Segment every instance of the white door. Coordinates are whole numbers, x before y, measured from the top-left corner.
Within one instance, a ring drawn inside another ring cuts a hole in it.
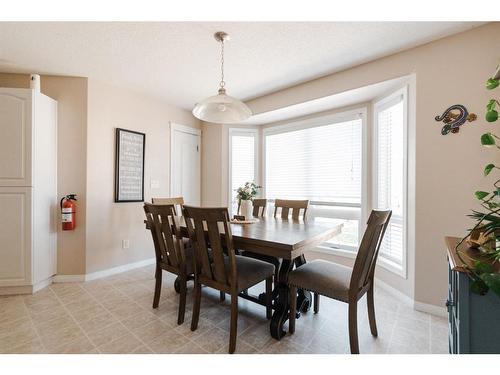
[[[31,214],[32,210],[32,193],[33,189],[29,187],[0,187],[0,287],[11,286],[29,285],[31,282],[31,262],[32,230],[31,226],[32,220]]]
[[[32,91],[25,89],[14,89],[0,88],[0,186],[32,186],[31,175],[31,151],[32,109]]]
[[[200,130],[176,124],[171,123],[171,197],[177,197],[182,196],[186,204],[199,206],[201,201],[200,196],[200,188],[201,178],[200,174],[201,168],[200,154],[201,134]]]

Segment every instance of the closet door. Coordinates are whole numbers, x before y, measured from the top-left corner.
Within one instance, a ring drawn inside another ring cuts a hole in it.
[[[0,89],[0,186],[18,186],[23,187],[32,185],[31,176],[31,169],[32,144],[31,140],[32,130],[32,90],[24,89]]]
[[[0,187],[0,267],[0,286],[18,286],[31,284],[31,271],[32,267],[31,262],[32,232],[31,228],[32,218],[31,216],[32,188],[26,187]]]

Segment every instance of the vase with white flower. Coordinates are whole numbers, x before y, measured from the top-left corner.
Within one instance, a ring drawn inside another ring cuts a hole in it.
[[[249,220],[252,219],[252,199],[257,196],[258,190],[262,187],[252,182],[246,182],[243,186],[239,187],[236,191],[236,197],[238,200],[238,214],[245,217],[245,220]]]

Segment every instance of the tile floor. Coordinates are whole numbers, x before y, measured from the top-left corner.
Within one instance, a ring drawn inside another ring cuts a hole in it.
[[[227,353],[229,337],[229,302],[218,302],[218,291],[204,288],[198,331],[190,331],[192,294],[189,290],[185,324],[176,325],[178,297],[173,288],[173,276],[165,272],[161,301],[158,309],[151,308],[154,285],[154,268],[149,266],[103,279],[82,283],[54,284],[33,295],[0,297],[0,353]],[[348,353],[347,305],[322,297],[319,314],[307,313],[297,320],[296,333],[277,342],[270,337],[264,308],[240,298],[240,315],[238,325],[237,353]],[[447,353],[447,324],[445,319],[418,312],[381,290],[377,290],[375,299],[379,338],[373,338],[370,333],[366,311],[366,302],[362,298],[358,316],[360,348],[361,353]]]

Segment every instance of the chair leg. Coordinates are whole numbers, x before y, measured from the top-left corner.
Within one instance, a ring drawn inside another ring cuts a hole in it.
[[[351,301],[348,308],[349,322],[349,335],[351,354],[359,354],[358,334],[357,329],[357,301]]]
[[[314,293],[314,312],[315,314],[319,312],[320,295],[318,293]]]
[[[371,332],[374,337],[378,337],[378,332],[376,323],[375,314],[374,300],[374,296],[373,283],[367,293],[367,301],[368,313],[370,328]]]
[[[179,302],[178,321],[178,325],[182,324],[184,321],[186,304],[187,286],[187,282],[185,277],[180,278],[180,297]]]
[[[195,276],[194,293],[194,297],[193,295],[194,300],[193,307],[192,318],[191,327],[191,331],[195,331],[197,329],[199,318],[200,311],[201,297],[201,285],[198,281],[196,277]]]
[[[225,293],[221,291],[220,292],[220,302],[226,301],[225,300]]]
[[[233,293],[232,295],[231,293],[231,312],[230,331],[229,354],[230,354],[234,353],[236,346],[237,330],[238,308],[238,295],[237,293]]]
[[[156,280],[155,285],[155,289],[153,303],[153,308],[157,308],[159,304],[162,282],[162,269],[159,267],[156,268],[155,277]]]
[[[289,297],[290,301],[289,322],[289,333],[292,334],[295,332],[296,310],[297,308],[297,288],[293,286],[290,286]]]
[[[266,317],[268,320],[271,319],[272,315],[272,295],[273,277],[268,277],[265,282],[266,286]]]

